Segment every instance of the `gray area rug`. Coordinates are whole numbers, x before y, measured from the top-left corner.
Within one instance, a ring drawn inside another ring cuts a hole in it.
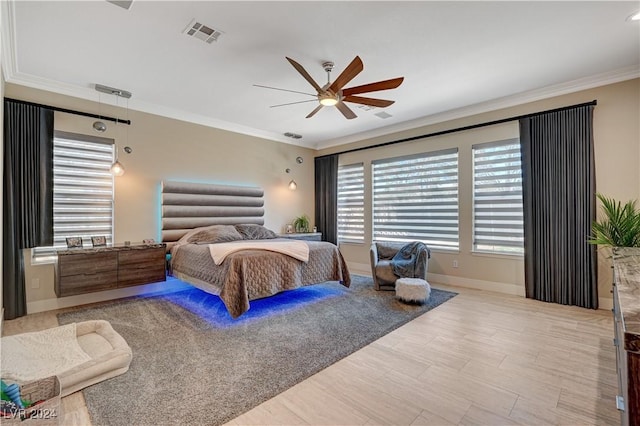
[[[395,300],[394,292],[373,290],[372,278],[354,275],[349,290],[334,281],[285,292],[269,298],[251,302],[251,309],[237,320],[231,319],[219,298],[196,289],[160,296],[129,298],[57,315],[61,324],[97,319],[108,320],[133,348],[133,360],[128,373],[86,388],[83,392],[94,425],[153,425],[176,424],[210,425],[225,423],[453,297],[456,293],[433,289],[429,301],[422,305],[408,305]]]

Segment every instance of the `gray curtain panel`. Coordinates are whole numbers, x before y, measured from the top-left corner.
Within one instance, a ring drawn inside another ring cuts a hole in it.
[[[520,133],[522,157],[525,252],[525,284],[527,297],[543,301],[598,309],[596,246],[587,243],[596,214],[594,153],[593,148],[593,106],[589,105],[531,116],[520,120]]]
[[[5,99],[4,108],[4,165],[3,188],[3,288],[4,319],[12,319],[26,315],[26,297],[25,290],[23,249],[53,244],[53,130],[54,114],[52,110]]]
[[[337,245],[337,190],[338,154],[315,158],[315,223],[322,235],[323,241],[328,241]]]

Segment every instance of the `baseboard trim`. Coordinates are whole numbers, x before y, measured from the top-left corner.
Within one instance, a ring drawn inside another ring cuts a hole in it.
[[[175,292],[191,288],[193,287],[183,282],[172,277],[168,277],[167,281],[125,288],[85,294],[58,298],[40,300],[27,303],[27,313],[30,314],[83,305],[93,303],[141,295],[154,295]]]
[[[428,273],[427,279],[431,283],[445,284],[454,287],[460,287],[469,288],[519,296],[526,297],[524,285],[520,286],[512,284],[489,281],[432,273]],[[365,264],[353,262],[347,262],[350,271],[355,274],[371,276],[370,264]],[[599,309],[610,310],[613,308],[613,299],[600,297],[599,300]]]
[[[523,287],[512,284],[473,279],[461,277],[444,275],[442,274],[428,273],[427,278],[429,282],[461,287],[470,288],[489,291],[520,296],[525,297],[525,292],[524,285]],[[355,274],[371,276],[371,268],[369,264],[365,264],[353,262],[347,262],[350,271]]]
[[[350,272],[355,274],[368,276],[371,277],[371,268],[370,264],[366,264],[351,262],[347,262],[347,266],[348,266]]]
[[[429,282],[474,289],[490,291],[500,293],[525,297],[525,291],[524,286],[520,286],[512,284],[482,280],[432,273],[428,273],[427,278]]]
[[[191,288],[193,287],[172,277],[168,277],[167,281],[139,286],[60,298],[40,300],[27,303],[27,313],[29,314],[48,311],[117,299],[141,295],[154,295],[166,293],[171,293]],[[503,283],[430,273],[429,272],[427,278],[430,283],[443,284],[447,285],[488,291],[525,297],[525,291],[524,287]],[[371,276],[370,264],[347,262],[348,268],[352,273],[360,275]],[[599,309],[608,310],[613,309],[613,300],[609,298],[599,298]],[[2,328],[4,308],[2,308],[0,319],[0,333]]]
[[[599,304],[599,308],[597,309],[609,310],[609,311],[613,309],[613,299],[611,298],[605,298],[599,297],[598,300]]]

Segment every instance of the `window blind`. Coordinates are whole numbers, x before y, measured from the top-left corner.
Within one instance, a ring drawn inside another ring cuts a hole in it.
[[[338,171],[338,242],[351,242],[360,243],[364,242],[364,168],[363,163],[339,166]]]
[[[88,136],[57,133],[54,138],[53,157],[53,172],[54,180],[53,195],[54,245],[50,247],[40,247],[33,249],[33,258],[38,260],[55,255],[55,250],[66,248],[66,237],[82,237],[84,247],[91,246],[90,236],[105,236],[108,244],[112,244],[113,232],[113,177],[109,170],[114,159],[114,146],[112,140]]]
[[[522,199],[522,178],[520,144],[516,138],[510,140],[474,145],[473,150],[474,183],[473,189],[474,229],[474,250],[508,254],[522,254],[524,250],[523,214]]]
[[[373,240],[398,241],[422,241],[431,248],[450,249],[459,249],[458,199],[458,149],[447,150],[373,161]]]

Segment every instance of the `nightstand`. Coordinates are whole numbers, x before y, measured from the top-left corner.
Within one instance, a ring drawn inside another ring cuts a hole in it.
[[[315,241],[321,241],[322,236],[321,232],[313,232],[309,233],[290,233],[278,234],[279,238],[284,238],[300,240]]]

